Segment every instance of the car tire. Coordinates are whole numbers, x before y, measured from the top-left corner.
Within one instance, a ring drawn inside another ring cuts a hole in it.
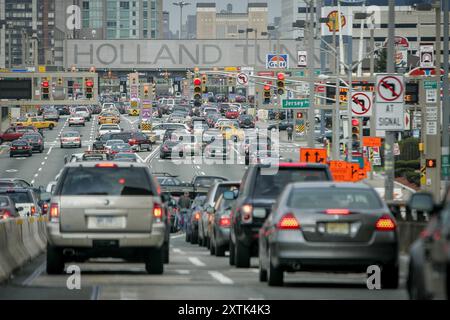
[[[51,124],[49,126],[49,130],[53,130],[54,126],[55,125]]]
[[[230,238],[230,243],[229,248],[230,246],[229,262],[230,266],[234,266],[235,264],[235,246],[232,240]]]
[[[191,233],[190,233],[186,231],[185,236],[185,241],[189,243],[191,242]]]
[[[237,268],[249,268],[250,266],[250,255],[249,248],[248,248],[238,241],[237,240],[235,247],[235,264]]]
[[[170,259],[169,258],[169,243],[167,242],[165,242],[163,246],[163,256],[164,256],[163,258],[164,264],[168,264]]]
[[[397,289],[399,285],[399,270],[398,265],[393,264],[395,265],[385,265],[382,267],[381,274],[381,283],[382,289]]]
[[[40,147],[39,153],[43,153],[44,149],[44,147],[42,147],[41,149]]]
[[[410,301],[411,300],[426,300],[429,298],[426,294],[424,288],[425,288],[423,276],[414,268],[412,259],[411,258],[409,265],[409,269],[407,283],[407,289]]]
[[[274,267],[271,261],[270,255],[270,251],[269,253],[269,269],[267,273],[267,281],[269,286],[283,286],[284,280],[284,274],[283,270],[279,267]]]
[[[85,127],[85,123],[83,123],[83,127]]]
[[[65,147],[61,144],[60,147],[62,149]]]
[[[268,279],[267,270],[266,270],[262,267],[261,256],[259,259],[259,281],[262,282],[267,282]]]
[[[62,249],[52,246],[48,244],[47,246],[46,261],[46,270],[47,274],[51,275],[62,274],[64,271],[64,265],[65,267],[64,259],[62,251]]]
[[[32,157],[33,153],[32,151],[28,153],[28,157]]]
[[[215,243],[215,253],[216,257],[224,257],[225,255],[226,250],[226,246],[220,246],[216,244],[218,243]]]
[[[10,158],[13,158],[15,156],[12,154],[10,154]]]
[[[216,252],[215,249],[215,243],[213,238],[211,238],[209,245],[209,247],[210,255],[214,256]]]
[[[210,239],[206,236],[204,236],[203,242],[203,246],[209,249]]]
[[[71,127],[73,125],[69,123],[68,126]]]
[[[81,142],[78,146],[78,148],[81,148],[82,146]]]
[[[164,266],[163,247],[159,248],[152,248],[149,253],[149,256],[145,262],[145,268],[148,274],[163,274],[164,268]]]

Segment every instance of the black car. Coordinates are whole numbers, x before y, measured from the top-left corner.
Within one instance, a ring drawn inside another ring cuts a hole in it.
[[[131,146],[133,150],[140,151],[144,149],[150,151],[152,148],[152,143],[148,137],[142,133],[138,131],[125,131],[121,132],[111,133],[106,133],[96,139],[93,144],[93,150],[103,150],[105,145],[108,140],[114,140],[119,139],[126,143],[127,143]]]
[[[232,210],[233,214],[231,223],[230,242],[230,256],[229,260],[230,264],[240,268],[248,268],[250,265],[250,260],[251,256],[258,256],[258,232],[264,222],[277,198],[287,184],[292,182],[315,181],[331,181],[332,177],[331,173],[327,165],[322,164],[288,163],[279,163],[278,166],[270,166],[258,164],[250,166],[243,177],[238,196],[233,206]]]
[[[11,143],[10,150],[10,157],[14,157],[16,155],[27,155],[28,157],[32,156],[33,152],[33,149],[30,143],[26,140],[19,139],[21,140],[16,140]]]
[[[281,130],[285,130],[289,127],[291,127],[293,129],[294,124],[292,120],[283,120],[278,123],[274,123],[268,126],[267,128],[268,130],[277,129],[281,131]]]
[[[37,152],[42,153],[44,149],[44,141],[42,136],[38,133],[26,133],[28,134],[24,134],[21,139],[24,140],[28,141],[28,143],[32,146],[32,150],[35,151],[39,151]]]
[[[173,149],[180,144],[180,141],[167,140],[163,142],[163,143],[160,147],[160,158],[162,159],[171,158],[172,156]]]
[[[69,106],[57,106],[54,108],[58,111],[59,115],[70,115],[70,110]]]
[[[255,120],[253,116],[249,115],[241,115],[239,118],[240,129],[241,128],[255,128]]]
[[[409,209],[414,210],[419,214],[427,213],[431,216],[428,225],[421,233],[420,238],[415,241],[410,248],[409,257],[410,255],[407,283],[407,288],[410,298],[415,300],[436,299],[444,299],[448,300],[450,297],[450,197],[450,187],[448,187],[442,202],[438,204],[434,203],[432,194],[423,192],[413,194],[410,199],[408,205]]]

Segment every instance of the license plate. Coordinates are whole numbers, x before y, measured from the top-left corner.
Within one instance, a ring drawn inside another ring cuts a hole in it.
[[[148,144],[141,144],[141,149],[146,149],[150,147]]]
[[[253,216],[256,218],[265,218],[266,216],[266,210],[262,208],[254,208],[253,212]]]
[[[88,222],[88,228],[93,229],[122,229],[126,227],[126,218],[124,217],[114,217],[107,216],[103,217],[89,217]]]
[[[22,147],[18,147],[19,150],[22,150],[24,148]]]
[[[326,233],[330,234],[343,235],[348,235],[350,231],[350,227],[348,223],[327,223],[326,226]]]

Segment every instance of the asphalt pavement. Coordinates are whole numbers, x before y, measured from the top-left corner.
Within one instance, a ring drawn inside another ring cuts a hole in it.
[[[14,274],[9,281],[0,285],[0,299],[180,299],[184,300],[207,299],[233,300],[240,299],[258,300],[263,299],[390,299],[407,299],[405,287],[407,257],[401,257],[401,273],[400,288],[396,290],[370,290],[366,288],[366,274],[312,273],[308,272],[288,273],[285,277],[285,285],[281,287],[271,287],[258,281],[258,259],[252,258],[250,269],[238,269],[229,265],[227,257],[212,257],[207,249],[186,243],[184,233],[171,234],[170,251],[170,263],[165,266],[164,275],[147,275],[143,264],[126,262],[116,259],[99,259],[77,264],[81,269],[81,289],[69,290],[66,284],[70,275],[47,275],[45,271],[45,255],[40,256]],[[64,164],[64,155],[83,152],[79,149],[60,149],[58,138],[63,131],[68,129],[67,118],[62,118],[57,126],[53,131],[45,130],[45,151],[41,154],[36,153],[30,158],[9,158],[7,147],[0,150],[0,177],[19,177],[33,182],[37,186],[41,185],[45,186],[54,179]],[[179,176],[180,180],[189,181],[196,175],[215,175],[227,177],[231,180],[240,180],[246,169],[245,164],[208,164],[203,161],[196,163],[180,163],[176,161],[159,159],[158,147],[152,151],[139,153],[139,157],[150,165],[152,172],[167,172]],[[282,133],[280,147],[281,158],[298,161],[300,142],[286,142]],[[78,129],[82,135],[83,150],[91,146],[95,138],[97,125],[95,116],[92,121]],[[138,118],[122,116],[121,126],[126,130],[136,128]]]

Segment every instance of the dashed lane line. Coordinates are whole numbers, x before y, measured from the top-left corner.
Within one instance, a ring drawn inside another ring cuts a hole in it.
[[[46,267],[46,262],[43,262],[31,275],[22,282],[22,286],[30,286],[33,282],[36,279],[43,273]]]
[[[204,263],[196,257],[189,257],[188,260],[193,264],[196,266],[202,267],[207,265]]]
[[[234,284],[234,281],[231,279],[227,277],[221,273],[217,271],[208,271],[208,275],[209,273],[214,279],[218,281],[222,284],[225,284],[230,285]]]

